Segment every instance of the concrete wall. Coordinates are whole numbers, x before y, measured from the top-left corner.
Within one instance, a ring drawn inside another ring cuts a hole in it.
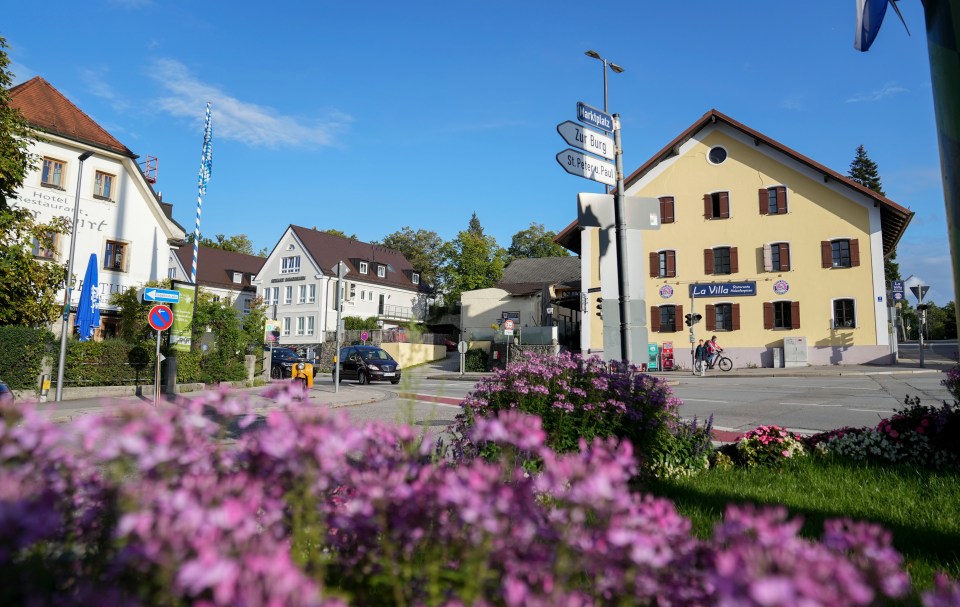
[[[399,362],[401,369],[412,366],[445,358],[446,356],[446,347],[441,345],[402,343],[383,343],[379,346],[387,352],[395,359]]]

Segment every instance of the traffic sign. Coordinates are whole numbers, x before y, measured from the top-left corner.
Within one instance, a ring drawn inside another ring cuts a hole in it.
[[[921,285],[911,286],[910,289],[917,299],[921,302],[928,291],[930,286],[919,284]]]
[[[584,127],[572,121],[565,121],[557,126],[557,131],[569,145],[598,155],[611,160],[615,159],[614,139],[595,131]]]
[[[508,318],[503,321],[503,329],[506,331],[512,331],[514,328],[514,322],[513,320]]]
[[[577,106],[577,119],[581,122],[598,128],[608,132],[613,132],[613,118],[609,114],[578,101]]]
[[[600,160],[573,149],[569,148],[556,155],[557,161],[568,173],[612,186],[616,185],[616,173],[615,166],[608,162]]]
[[[169,306],[161,304],[159,305],[155,305],[150,311],[148,317],[149,323],[152,328],[159,332],[169,329],[173,323],[173,312]]]
[[[157,301],[166,303],[177,304],[180,299],[180,292],[177,290],[168,290],[148,287],[143,290],[142,301]]]
[[[904,288],[905,290],[904,281],[900,280],[893,280],[891,286],[892,298],[898,302],[904,299],[905,295]]]

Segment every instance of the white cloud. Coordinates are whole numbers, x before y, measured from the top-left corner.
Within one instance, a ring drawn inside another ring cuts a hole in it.
[[[168,59],[155,61],[155,69],[150,73],[170,94],[158,100],[158,107],[175,116],[201,120],[207,101],[211,102],[216,136],[241,142],[254,147],[307,147],[330,146],[337,144],[337,137],[352,120],[351,116],[338,112],[332,112],[323,118],[310,123],[294,117],[282,115],[273,108],[243,101],[226,93],[215,86],[200,81],[180,62]]]
[[[127,109],[130,105],[129,101],[121,97],[109,83],[108,72],[108,68],[87,68],[81,70],[81,76],[86,84],[89,91],[96,96],[108,100],[116,111],[121,112]]]
[[[909,90],[895,82],[888,82],[881,88],[871,92],[865,93],[860,93],[846,100],[846,103],[871,102],[877,101],[890,96],[908,91]]]
[[[16,85],[27,81],[37,75],[35,72],[26,66],[17,62],[11,61],[8,69],[13,75],[13,84]]]

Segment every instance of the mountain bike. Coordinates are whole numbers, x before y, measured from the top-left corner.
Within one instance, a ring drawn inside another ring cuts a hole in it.
[[[712,364],[707,365],[708,370],[718,367],[722,371],[726,372],[731,370],[734,367],[731,359],[723,355],[723,350],[719,348],[717,355]]]

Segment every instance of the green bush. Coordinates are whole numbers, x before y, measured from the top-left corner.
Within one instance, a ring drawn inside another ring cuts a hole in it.
[[[201,352],[181,352],[179,351],[175,353],[177,360],[177,383],[196,383],[202,381],[201,356]]]
[[[342,319],[343,321],[345,330],[374,330],[378,329],[377,319],[373,317],[365,318],[354,316],[347,316]]]
[[[73,340],[68,342],[63,387],[112,386],[149,384],[153,382],[155,351],[153,346],[148,342],[133,344],[120,339],[106,339],[100,342],[94,341],[82,342]]]
[[[486,351],[479,349],[472,349],[465,353],[465,358],[464,367],[466,372],[484,372],[489,371],[489,356]]]
[[[54,336],[48,330],[17,326],[0,326],[0,378],[13,389],[38,389],[38,382],[45,355],[54,353]]]

